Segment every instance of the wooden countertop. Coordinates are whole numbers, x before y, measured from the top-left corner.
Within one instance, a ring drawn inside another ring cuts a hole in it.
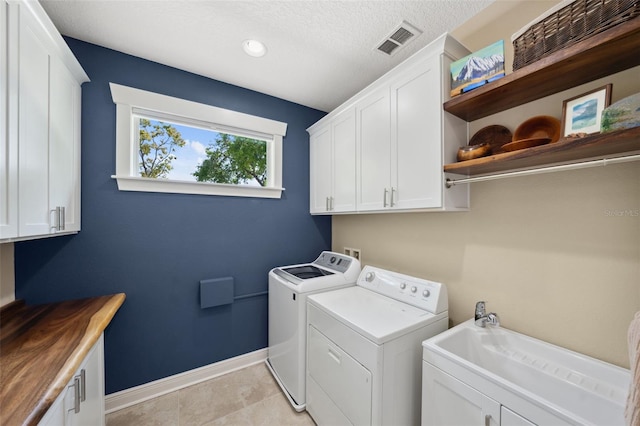
[[[21,301],[13,302],[0,309],[0,423],[4,425],[34,425],[38,423],[65,387],[124,301],[125,293],[120,294],[31,306]]]

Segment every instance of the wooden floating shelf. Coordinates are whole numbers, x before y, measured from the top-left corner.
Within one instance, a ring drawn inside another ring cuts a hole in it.
[[[444,110],[467,121],[473,121],[556,93],[636,66],[640,65],[640,16],[552,54],[518,70],[500,79],[467,93],[455,97],[443,104]]]
[[[581,138],[563,140],[550,144],[454,163],[444,165],[444,172],[468,176],[475,176],[500,173],[516,170],[539,168],[547,165],[573,163],[585,160],[611,158],[635,154],[640,154],[640,127],[608,133],[601,133]]]

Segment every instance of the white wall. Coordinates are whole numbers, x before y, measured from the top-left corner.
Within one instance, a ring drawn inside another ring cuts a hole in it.
[[[15,290],[14,267],[14,248],[13,243],[6,243],[4,244],[0,244],[0,307],[12,301],[15,300]]]
[[[363,264],[369,264],[442,282],[448,286],[451,324],[455,325],[473,316],[475,301],[486,300],[488,309],[499,314],[503,326],[624,367],[629,366],[626,338],[627,328],[635,312],[640,310],[640,162],[471,184],[471,211],[456,213],[417,213],[333,216],[333,250],[340,251],[345,247],[361,248]],[[498,2],[482,13],[496,18],[481,17],[453,33],[473,51],[502,38],[510,46],[510,35],[526,24],[555,2],[522,1],[518,2]],[[470,136],[485,125],[502,124],[514,131],[518,124],[531,116],[545,114],[560,117],[563,100],[612,81],[614,101],[640,90],[640,66],[632,69],[472,123],[470,127]],[[507,70],[511,68],[509,52]]]

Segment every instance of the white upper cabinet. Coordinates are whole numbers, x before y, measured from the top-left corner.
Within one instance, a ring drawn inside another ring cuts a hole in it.
[[[346,109],[355,107],[356,147],[355,170],[356,205],[349,209],[326,209],[322,214],[370,212],[466,210],[469,205],[469,186],[446,188],[443,164],[454,162],[458,147],[467,144],[467,123],[443,111],[442,104],[448,99],[449,87],[449,66],[451,62],[470,53],[454,39],[445,34],[437,39],[363,90],[333,112],[308,129],[312,145],[320,143],[321,139],[315,135],[321,132]],[[335,166],[336,159],[329,160],[327,155],[321,159],[314,157],[320,148],[316,146],[311,149],[311,176],[312,188],[319,162],[324,164],[324,170]],[[335,185],[340,185],[339,175],[334,173]],[[353,179],[346,179],[344,185],[350,185]],[[313,206],[310,213],[320,213]]]
[[[0,28],[0,102],[2,106],[0,110],[0,239],[16,237],[18,224],[17,217],[18,207],[16,202],[18,189],[17,174],[18,159],[17,132],[17,98],[9,95],[9,85],[15,85],[17,77],[17,64],[9,64],[9,39],[14,36],[9,34],[10,27],[3,24]],[[0,22],[7,23],[9,12],[9,5],[3,1],[0,5]]]
[[[386,87],[371,94],[357,104],[357,120],[359,155],[358,161],[359,167],[357,179],[357,209],[361,211],[372,210],[380,210],[390,205],[390,176],[391,170],[390,158],[391,150],[390,109],[389,92]]]
[[[327,125],[310,136],[310,209],[311,213],[317,213],[321,214],[330,212],[329,202],[332,195],[332,180],[333,172],[332,149],[332,139],[331,126]]]
[[[88,78],[39,4],[33,1],[5,1],[2,5],[7,24],[4,42],[2,70],[8,73],[8,84],[2,94],[2,100],[8,105],[1,119],[7,122],[0,144],[2,155],[16,164],[2,170],[0,239],[8,241],[78,232],[80,228],[80,120],[81,86]]]
[[[392,121],[391,182],[393,203],[390,207],[397,209],[430,208],[441,208],[442,173],[438,173],[442,168],[441,158],[442,134],[440,126],[435,123],[430,125],[432,119],[442,115],[442,104],[432,101],[436,94],[434,88],[440,88],[439,57],[433,56],[391,85],[391,117]]]
[[[19,107],[19,195],[18,199],[19,223],[19,236],[43,235],[49,233],[49,104],[49,56],[47,47],[38,33],[38,24],[34,17],[20,9],[19,20],[19,83],[18,87]]]
[[[356,127],[355,110],[351,108],[337,115],[329,122],[310,136],[310,183],[310,212],[316,214],[329,214],[354,211],[356,203],[355,171],[356,163]]]
[[[56,209],[65,208],[60,213],[61,228],[56,232],[78,232],[80,228],[80,145],[81,89],[79,84],[71,75],[61,61],[52,57],[50,73],[51,88],[50,99],[49,159],[50,168],[49,181],[49,212],[54,213]]]

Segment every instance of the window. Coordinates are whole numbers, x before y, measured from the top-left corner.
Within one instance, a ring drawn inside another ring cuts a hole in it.
[[[112,96],[116,106],[116,174],[111,177],[116,178],[119,190],[278,198],[282,195],[282,138],[286,132],[287,124],[271,120],[110,83]]]

